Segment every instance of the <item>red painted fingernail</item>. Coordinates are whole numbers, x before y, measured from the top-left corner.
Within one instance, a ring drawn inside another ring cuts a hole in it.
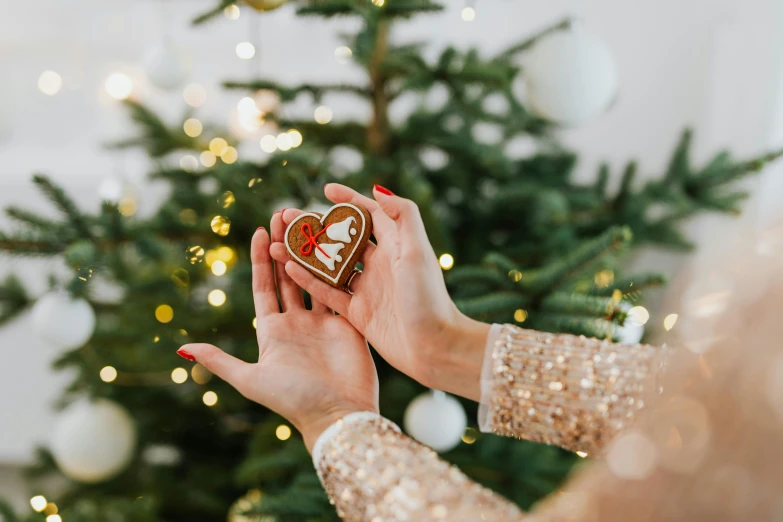
[[[380,185],[376,184],[375,183],[374,188],[374,189],[381,193],[386,195],[393,196],[394,194],[393,192],[386,188]]]
[[[185,350],[181,348],[176,353],[185,359],[191,361],[195,361],[196,359],[194,356]]]
[[[265,230],[265,227],[261,226],[257,228],[257,232],[259,230]]]
[[[283,208],[281,211],[281,218],[284,214],[285,210],[287,210],[287,208]]]

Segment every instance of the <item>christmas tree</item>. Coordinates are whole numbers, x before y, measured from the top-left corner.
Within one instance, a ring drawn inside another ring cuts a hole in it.
[[[557,125],[531,111],[516,91],[520,57],[546,39],[571,30],[569,20],[556,24],[494,56],[447,47],[432,63],[423,58],[423,46],[390,40],[392,23],[442,9],[428,0],[326,0],[299,5],[301,16],[353,16],[362,27],[344,43],[343,55],[366,71],[365,83],[284,85],[267,78],[226,81],[225,88],[243,98],[239,111],[254,122],[278,129],[260,140],[268,159],[254,163],[237,156],[237,138],[202,124],[189,113],[178,123],[164,122],[138,98],[125,101],[138,131],[115,147],[143,147],[159,166],[150,176],[171,185],[170,196],[150,218],[136,218],[133,196],[104,204],[96,216],[82,212],[63,189],[41,175],[32,179],[62,215],[53,220],[16,206],[5,210],[20,226],[0,236],[1,250],[16,256],[60,256],[73,271],[70,280],[51,279],[52,292],[36,300],[14,276],[0,284],[0,321],[7,322],[32,306],[38,333],[65,349],[55,368],[76,371],[62,401],[65,406],[87,397],[101,400],[73,404],[30,474],[34,484],[52,473],[67,476],[68,486],[33,497],[31,514],[16,514],[0,502],[3,521],[201,521],[337,521],[301,440],[282,418],[247,400],[200,366],[183,364],[175,349],[191,341],[214,343],[249,361],[257,355],[248,248],[253,232],[283,206],[324,209],[323,184],[337,181],[367,193],[375,182],[418,204],[455,301],[465,313],[486,321],[511,322],[542,330],[634,341],[641,335],[646,312],[639,305],[648,289],[664,284],[664,274],[627,272],[628,253],[644,244],[685,251],[693,246],[678,229],[683,221],[703,212],[737,213],[745,194],[733,184],[778,156],[778,152],[738,162],[722,151],[704,166],[694,167],[689,159],[691,132],[684,132],[664,174],[643,184],[635,183],[636,163],[625,165],[619,190],[609,193],[610,168],[602,165],[591,185],[571,180],[577,157],[557,142]],[[442,455],[474,478],[525,508],[557,488],[579,457],[559,449],[480,433],[470,426],[461,435],[461,443]],[[401,424],[408,404],[426,389],[378,360],[382,414]],[[372,107],[369,121],[335,120],[321,98],[337,91]],[[392,124],[388,113],[396,100],[406,93],[421,93],[421,103],[403,122]],[[314,118],[293,117],[282,108],[303,99],[315,109]],[[508,153],[509,145],[520,138],[535,142],[534,150],[520,158]],[[197,25],[238,7],[224,0],[212,10],[195,18]],[[334,152],[348,149],[362,159],[349,166],[334,161]],[[476,140],[475,129],[483,124],[497,130],[493,143]],[[257,11],[278,7],[283,1],[246,0]],[[434,88],[446,94],[443,103],[427,102]],[[476,404],[463,402],[468,419],[476,419]]]

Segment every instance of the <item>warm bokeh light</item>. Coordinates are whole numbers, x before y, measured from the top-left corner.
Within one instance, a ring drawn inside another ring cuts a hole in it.
[[[242,42],[237,45],[235,50],[238,57],[242,59],[250,59],[254,56],[256,52],[255,47],[252,43],[248,42]]]
[[[215,289],[210,291],[208,295],[208,300],[209,304],[215,307],[219,307],[226,303],[227,297],[224,291],[220,289]]]
[[[516,270],[510,270],[508,274],[509,277],[512,281],[517,282],[521,280],[522,278],[522,274],[520,271]]]
[[[646,308],[642,306],[636,306],[631,308],[628,312],[627,317],[627,321],[634,325],[639,326],[646,324],[650,317],[650,315]]]
[[[171,377],[172,381],[177,384],[181,384],[187,381],[188,373],[186,369],[179,367],[172,370]]]
[[[200,364],[195,364],[191,370],[191,376],[194,382],[201,385],[205,384],[211,380],[212,374],[207,368]]]
[[[298,130],[294,129],[290,129],[287,133],[290,140],[291,146],[295,148],[301,145],[303,140],[302,134]]]
[[[61,90],[62,84],[62,80],[59,74],[51,70],[47,70],[40,75],[38,81],[38,87],[40,91],[47,95],[52,96],[56,94]]]
[[[137,209],[137,204],[134,198],[129,197],[125,197],[120,199],[118,203],[118,210],[120,214],[126,217],[132,216],[136,213]]]
[[[292,147],[292,143],[290,138],[287,133],[282,133],[277,136],[276,141],[276,147],[282,151],[289,151]]]
[[[663,325],[666,331],[668,331],[672,329],[675,325],[678,319],[678,314],[674,313],[668,315],[664,318]]]
[[[45,509],[48,502],[45,497],[41,495],[38,495],[31,498],[30,501],[31,507],[37,512],[41,512]]]
[[[343,64],[348,64],[352,55],[352,51],[349,47],[345,46],[341,46],[336,48],[334,52],[334,56],[338,63]]]
[[[217,156],[221,156],[228,148],[228,144],[226,140],[220,137],[216,137],[211,140],[209,144],[209,150]]]
[[[226,164],[232,164],[236,162],[238,158],[238,153],[237,149],[229,145],[224,151],[221,156],[221,160]]]
[[[203,126],[200,120],[194,118],[190,118],[185,121],[183,125],[183,129],[186,135],[190,137],[197,137],[201,134],[203,130]]]
[[[260,112],[257,107],[255,102],[252,98],[248,97],[244,97],[238,102],[237,107],[239,114],[255,114]]]
[[[102,381],[109,383],[115,381],[118,375],[117,371],[114,367],[110,366],[106,366],[101,369],[99,374]]]
[[[614,271],[607,269],[597,272],[594,276],[594,281],[595,285],[601,288],[606,288],[613,283],[614,279]]]
[[[227,270],[227,266],[225,262],[218,260],[213,263],[211,267],[212,273],[217,276],[221,276],[225,274]]]
[[[240,18],[241,12],[239,6],[232,4],[224,8],[224,16],[230,20],[236,20]]]
[[[200,154],[199,158],[203,166],[208,168],[214,166],[217,160],[216,155],[210,151],[204,151]]]
[[[277,141],[275,136],[270,134],[265,136],[261,138],[260,142],[260,146],[263,151],[268,153],[272,153],[276,151],[277,147]]]
[[[474,444],[477,439],[478,432],[473,428],[467,427],[462,437],[462,441],[467,444]]]
[[[119,100],[123,100],[128,98],[132,92],[133,88],[133,83],[129,76],[123,73],[113,73],[105,80],[105,91],[113,98]]]
[[[255,100],[249,97],[244,97],[237,103],[238,119],[239,126],[248,131],[254,131],[259,129],[264,122],[264,113],[259,108]]]
[[[203,394],[202,400],[204,404],[211,407],[218,403],[218,397],[216,393],[212,391],[208,391]]]
[[[234,193],[231,191],[226,191],[219,197],[218,201],[223,208],[227,208],[231,206],[236,200]]]
[[[192,264],[196,264],[202,262],[204,259],[205,252],[204,248],[198,245],[193,245],[186,250],[186,259]]]
[[[62,519],[60,515],[56,514],[53,514],[46,517],[46,522],[62,522]]]
[[[210,225],[213,232],[220,236],[226,236],[230,233],[231,221],[227,217],[218,215],[213,218]]]
[[[155,312],[155,316],[158,321],[165,324],[171,322],[174,316],[174,312],[172,307],[166,304],[161,304],[156,308]]]
[[[314,119],[317,123],[322,124],[327,124],[332,120],[333,114],[332,109],[328,106],[323,105],[316,108],[314,112]]]
[[[443,270],[450,270],[454,265],[454,259],[452,255],[446,253],[439,256],[439,264]]]
[[[384,5],[385,5],[385,0],[372,0],[372,3],[376,6],[380,7]]]
[[[290,427],[284,424],[280,424],[276,429],[275,433],[278,439],[283,441],[287,440],[291,437],[292,431]]]
[[[476,12],[474,8],[470,6],[467,6],[461,10],[461,17],[463,21],[469,22],[474,20],[476,15]]]
[[[254,329],[257,329],[257,317],[254,317],[252,321],[252,325]]]
[[[527,312],[523,309],[517,309],[514,313],[514,317],[515,321],[520,322],[524,322],[527,318]]]
[[[208,250],[206,253],[205,258],[207,265],[211,267],[214,263],[218,261],[224,261],[227,265],[234,261],[235,257],[235,253],[231,247],[225,246],[221,246],[220,248]]]
[[[585,458],[589,455],[585,452],[581,451],[577,451],[576,453],[579,457],[584,458]]]
[[[194,171],[198,169],[198,161],[195,156],[189,155],[184,155],[180,160],[180,168],[184,171],[189,173]]]
[[[183,98],[188,105],[192,107],[201,107],[206,101],[207,96],[205,88],[197,83],[192,83],[185,87],[183,91]]]

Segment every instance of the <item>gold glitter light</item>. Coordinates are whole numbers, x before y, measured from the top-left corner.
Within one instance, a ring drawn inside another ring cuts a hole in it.
[[[278,439],[282,441],[288,440],[291,436],[292,432],[290,427],[284,424],[280,424],[276,429],[275,433]]]
[[[106,366],[101,369],[99,374],[102,381],[109,383],[115,381],[118,375],[117,371],[114,367],[110,366]]]
[[[172,307],[166,304],[161,304],[156,308],[155,312],[155,316],[158,321],[164,324],[168,323],[172,321],[174,316],[174,312]]]
[[[454,265],[454,259],[452,255],[446,253],[439,256],[439,264],[443,270],[450,270]]]
[[[225,236],[229,234],[230,229],[231,225],[231,221],[227,217],[218,215],[214,217],[211,221],[211,228],[214,233],[220,236]]]
[[[203,394],[202,400],[204,404],[211,407],[217,404],[218,400],[218,397],[216,393],[212,391],[208,391]]]
[[[41,512],[45,509],[48,502],[45,497],[41,495],[38,495],[31,498],[30,501],[31,507],[37,512]]]

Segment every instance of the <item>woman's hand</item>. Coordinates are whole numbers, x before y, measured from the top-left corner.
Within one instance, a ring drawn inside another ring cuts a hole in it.
[[[327,285],[297,263],[289,260],[284,243],[275,241],[270,250],[274,259],[285,264],[285,270],[293,280],[317,299],[344,317],[361,332],[390,364],[425,385],[476,400],[480,399],[480,376],[489,325],[471,320],[459,312],[448,295],[439,263],[427,237],[417,206],[412,201],[395,196],[382,187],[375,186],[373,200],[339,184],[330,184],[325,186],[325,194],[333,203],[353,203],[363,206],[371,213],[377,245],[369,244],[361,258],[365,271],[356,277],[351,286],[353,296]],[[284,210],[283,220],[288,224],[303,211],[294,209]]]
[[[187,344],[177,352],[184,357],[197,361],[233,386],[244,396],[269,408],[288,419],[303,435],[306,446],[310,450],[318,437],[329,425],[349,413],[357,411],[378,412],[378,381],[373,361],[365,340],[344,317],[337,316],[324,305],[314,300],[312,310],[305,309],[301,291],[280,266],[276,272],[269,254],[270,239],[265,229],[259,228],[253,236],[251,248],[252,270],[252,287],[257,317],[257,333],[259,348],[258,363],[246,363],[214,346],[206,344]],[[280,242],[285,228],[280,214],[274,214],[271,225],[273,239]],[[280,295],[283,311],[279,309],[276,287]]]

